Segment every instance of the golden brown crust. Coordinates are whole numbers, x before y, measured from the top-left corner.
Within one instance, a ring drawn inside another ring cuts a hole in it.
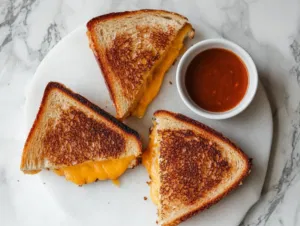
[[[143,43],[143,41],[137,46],[135,40],[125,31],[116,33],[116,36],[110,45],[105,47],[101,47],[94,28],[100,23],[102,23],[108,20],[121,18],[130,15],[134,16],[139,14],[148,12],[155,13],[167,13],[171,15],[175,15],[186,21],[188,19],[179,14],[161,10],[139,10],[137,11],[129,11],[117,13],[112,13],[94,18],[87,23],[88,35],[90,46],[93,51],[99,65],[103,73],[104,78],[117,112],[117,118],[122,119],[128,116],[132,107],[137,103],[141,96],[140,89],[145,82],[145,77],[159,59],[162,57],[163,53],[171,43],[177,32],[170,26],[167,31],[158,26],[136,26],[137,34],[140,40],[146,40],[147,42]],[[120,95],[130,103],[126,114],[122,108],[120,101]],[[116,94],[115,85],[117,83],[122,87],[121,94]],[[149,42],[154,47],[150,48],[144,46],[149,46]],[[143,37],[144,34],[149,35],[148,39]],[[190,37],[192,37],[194,32],[190,31]]]
[[[223,198],[226,196],[233,190],[239,186],[241,181],[242,181],[249,175],[250,171],[247,171],[246,173],[241,176],[240,180],[236,181],[231,187],[224,192],[218,196],[213,200],[205,205],[201,206],[201,208],[196,209],[178,218],[172,222],[167,223],[162,225],[163,226],[175,226],[179,224],[184,221],[200,212],[210,208],[213,205],[217,203]],[[252,164],[250,159],[249,162],[249,166],[251,169]]]
[[[104,158],[108,157],[118,158],[125,149],[125,138],[114,130],[110,128],[106,125],[87,116],[83,112],[71,106],[68,110],[63,110],[59,120],[54,122],[51,118],[47,121],[48,130],[44,131],[45,135],[41,141],[43,143],[44,149],[41,157],[45,157],[52,163],[58,165],[71,165],[78,164],[96,157],[100,157]],[[142,146],[139,134],[124,124],[120,122],[112,116],[103,110],[80,95],[75,93],[61,84],[56,82],[49,82],[44,92],[44,94],[37,116],[31,129],[25,144],[21,164],[21,168],[22,170],[25,166],[30,143],[45,112],[49,95],[52,90],[56,89],[73,99],[77,101],[82,105],[87,107],[93,112],[112,123],[114,127],[121,129],[126,134],[134,138],[139,146],[140,150],[142,150]],[[138,161],[132,163],[132,167],[136,165]],[[53,125],[55,122],[55,128]],[[70,152],[66,150],[71,150]]]
[[[231,166],[226,157],[222,157],[221,153],[219,152],[220,148],[214,143],[194,133],[192,130],[187,129],[185,130],[164,130],[158,131],[161,138],[160,147],[160,156],[161,160],[160,167],[161,172],[165,172],[160,176],[161,184],[160,193],[162,198],[161,201],[161,217],[164,218],[164,212],[176,211],[168,205],[174,205],[177,201],[178,205],[191,206],[195,203],[215,186],[220,182],[223,177],[227,178],[231,173]],[[230,146],[238,153],[240,158],[246,163],[238,179],[234,181],[228,189],[222,192],[212,200],[206,203],[184,215],[177,218],[171,222],[163,224],[165,226],[169,226],[176,225],[190,217],[216,203],[224,197],[231,191],[236,188],[245,177],[250,173],[251,165],[251,160],[233,143],[218,132],[203,124],[187,117],[183,115],[161,110],[154,112],[154,117],[164,116],[167,115],[183,123],[188,124],[205,131],[214,137],[217,137]],[[196,150],[201,150],[201,152],[192,152]]]
[[[172,14],[180,17],[183,19],[188,20],[187,18],[177,13],[163,10],[147,9],[141,9],[143,10],[129,11],[119,12],[115,12],[99,16],[92,19],[87,23],[87,28],[90,30],[95,22],[103,21],[113,19],[120,17],[122,17],[128,15],[132,15],[149,12],[166,13]]]
[[[114,125],[121,129],[129,135],[133,135],[138,141],[140,144],[140,136],[137,132],[118,120],[114,117],[102,109],[85,98],[79,94],[75,93],[62,84],[57,82],[49,82],[46,88],[46,91],[48,88],[50,93],[51,89],[56,88],[62,91],[66,94],[72,98],[76,99],[78,101],[82,104],[88,107],[96,113],[101,116],[112,122]]]
[[[195,204],[200,198],[205,197],[207,192],[208,192],[222,181],[230,172],[231,166],[227,159],[223,157],[220,151],[220,147],[208,140],[198,135],[191,130],[180,130],[176,131],[172,130],[157,130],[161,140],[160,145],[160,161],[159,170],[165,173],[160,176],[161,183],[160,194],[164,197],[162,204],[162,209],[169,209],[169,204],[175,201],[187,206]]]
[[[110,73],[110,71],[108,67],[105,67],[106,63],[103,58],[100,57],[100,54],[98,54],[97,49],[100,47],[96,47],[96,35],[91,32],[90,31],[91,28],[92,22],[90,26],[88,26],[87,36],[89,40],[89,44],[94,54],[94,56],[97,62],[103,73],[105,83],[108,88],[110,96],[113,102],[116,109],[117,114],[117,118],[122,118],[118,116],[120,109],[119,111],[119,107],[116,103],[116,97],[114,91],[113,93],[113,88],[112,86],[113,84],[111,80],[109,75]]]
[[[155,52],[151,50],[143,49],[136,51],[133,57],[134,40],[130,35],[126,33],[117,34],[115,39],[112,42],[111,47],[107,49],[106,54],[106,58],[109,64],[113,70],[114,74],[118,75],[118,78],[124,90],[123,95],[127,98],[132,100],[135,95],[134,91],[138,89],[144,81],[143,77],[146,72],[150,70],[160,57],[159,52]],[[166,33],[165,31],[165,36],[170,36]]]
[[[159,115],[160,114],[166,114],[170,115],[176,119],[180,120],[184,122],[197,127],[204,130],[209,133],[213,136],[217,137],[221,140],[229,145],[238,152],[242,156],[244,160],[248,160],[250,161],[246,154],[235,144],[230,140],[222,134],[209,127],[208,126],[190,118],[185,116],[181,114],[176,113],[164,110],[158,110],[154,113],[154,117]]]
[[[126,142],[124,137],[113,129],[102,123],[94,119],[89,117],[81,111],[71,106],[69,109],[62,112],[58,121],[50,118],[47,123],[47,127],[52,129],[47,129],[43,138],[43,148],[42,157],[48,160],[53,164],[58,165],[70,165],[79,164],[92,159],[102,158],[111,158],[116,159],[120,157],[126,148]]]
[[[49,90],[48,86],[47,86],[44,92],[43,98],[42,99],[41,104],[39,108],[38,113],[33,124],[31,128],[24,146],[23,151],[20,168],[21,170],[25,167],[26,163],[27,155],[29,150],[28,146],[30,145],[31,138],[32,138],[34,133],[37,128],[38,123],[41,121],[42,117],[44,111],[46,106],[45,105],[47,99],[48,93],[49,95]]]

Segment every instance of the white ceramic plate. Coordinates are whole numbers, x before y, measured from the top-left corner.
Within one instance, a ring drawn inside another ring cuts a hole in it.
[[[216,205],[185,222],[183,225],[238,225],[248,210],[259,198],[267,168],[272,137],[272,117],[268,100],[263,88],[260,84],[256,96],[252,103],[243,113],[231,119],[219,121],[204,119],[190,111],[181,100],[177,91],[175,81],[176,63],[166,75],[160,94],[150,106],[147,113],[143,119],[130,118],[125,122],[130,126],[138,131],[146,144],[148,139],[148,130],[151,125],[151,120],[153,112],[158,109],[165,109],[182,113],[212,127],[221,132],[235,142],[253,159],[254,166],[251,174],[242,186]],[[62,177],[58,177],[51,172],[46,171],[39,174],[42,181],[46,183],[50,193],[66,213],[77,221],[86,225],[156,225],[156,208],[149,198],[145,201],[144,196],[149,197],[149,188],[146,183],[148,176],[142,165],[132,170],[128,170],[120,179],[122,187],[118,188],[109,181],[95,183],[79,187],[67,181]],[[39,107],[45,86],[50,81],[59,81],[84,96],[102,108],[115,115],[115,111],[112,104],[100,70],[89,47],[85,27],[80,27],[65,38],[48,54],[40,65],[28,90],[26,105],[26,114],[28,129],[31,127]],[[214,32],[211,36],[207,33],[203,34],[198,35],[190,44],[200,41],[200,37],[217,37]]]

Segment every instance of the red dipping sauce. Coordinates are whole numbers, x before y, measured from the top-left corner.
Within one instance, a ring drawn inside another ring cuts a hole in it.
[[[193,59],[187,69],[185,83],[188,94],[197,105],[206,110],[214,112],[222,112],[227,111],[235,107],[243,98],[247,90],[248,84],[248,72],[246,67],[240,58],[232,52],[224,49],[214,48],[202,52]]]

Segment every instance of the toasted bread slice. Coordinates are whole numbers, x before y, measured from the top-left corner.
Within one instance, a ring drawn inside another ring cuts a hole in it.
[[[21,165],[21,170],[25,173],[29,174],[36,173],[43,169],[49,169],[53,170],[60,175],[65,175],[68,180],[80,185],[93,182],[98,179],[117,179],[127,168],[131,168],[137,165],[141,156],[142,150],[141,140],[137,132],[120,122],[100,108],[78,94],[74,93],[63,85],[55,82],[50,82],[46,87],[39,111],[27,139],[24,147]]]
[[[112,99],[116,108],[117,118],[122,119],[132,114],[138,117],[143,117],[147,107],[159,92],[163,79],[165,73],[174,62],[183,49],[183,42],[186,36],[193,37],[194,31],[192,27],[188,22],[187,18],[175,13],[159,10],[140,10],[128,12],[113,13],[97,17],[91,20],[87,24],[87,35],[89,39],[90,45],[101,68]]]
[[[236,145],[219,133],[204,125],[183,115],[165,111],[157,111],[154,115],[154,125],[151,132],[149,146],[147,150],[143,155],[143,163],[146,167],[149,173],[151,180],[151,195],[152,199],[158,208],[158,222],[162,225],[167,226],[176,225],[188,218],[217,202],[240,184],[243,179],[249,174],[251,166],[250,160]]]

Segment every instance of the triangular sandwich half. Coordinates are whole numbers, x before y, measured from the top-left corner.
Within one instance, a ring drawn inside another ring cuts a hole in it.
[[[194,31],[191,25],[185,17],[176,13],[159,10],[140,10],[126,12],[112,13],[94,18],[87,23],[88,35],[90,46],[101,68],[112,99],[116,108],[117,118],[122,119],[130,115],[139,117],[143,117],[147,107],[157,95],[163,81],[164,75],[174,62],[180,53],[184,50],[184,46],[183,42],[186,36],[192,38],[194,35]]]
[[[247,156],[235,145],[231,141],[224,137],[219,133],[208,127],[183,115],[165,111],[157,111],[154,115],[154,125],[151,132],[149,145],[147,150],[143,155],[143,163],[147,169],[151,179],[150,185],[151,191],[151,197],[158,209],[158,223],[164,226],[176,225],[197,213],[209,207],[220,200],[240,184],[250,172],[251,162]]]
[[[21,169],[24,173],[29,174],[37,173],[43,169],[50,169],[76,184],[81,185],[99,180],[104,180],[108,179],[115,180],[123,174],[127,168],[132,168],[138,164],[142,151],[141,141],[138,133],[116,119],[83,97],[73,92],[60,83],[50,82],[46,87],[39,111],[27,139],[24,147],[21,165]]]

